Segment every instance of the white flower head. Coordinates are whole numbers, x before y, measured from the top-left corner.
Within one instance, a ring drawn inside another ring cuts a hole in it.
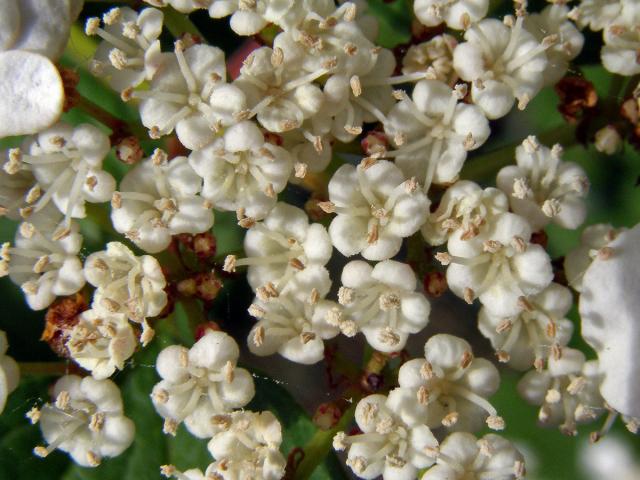
[[[310,15],[296,29],[280,33],[274,40],[274,50],[280,49],[284,56],[284,63],[288,65],[295,65],[314,76],[327,67],[332,67],[331,74],[345,75],[349,78],[353,75],[363,75],[371,71],[375,64],[379,48],[366,37],[355,20],[357,9],[353,3],[345,2],[340,6],[329,16]]]
[[[482,429],[485,423],[495,430],[503,430],[504,422],[495,409],[487,399],[498,390],[500,379],[498,371],[492,363],[482,358],[474,358],[471,347],[464,339],[446,334],[437,334],[427,341],[424,348],[426,358],[409,360],[401,366],[398,376],[399,387],[389,394],[389,400],[394,406],[394,410],[409,424],[425,424],[433,429],[443,426],[454,431],[476,431]]]
[[[66,346],[72,359],[83,368],[91,372],[93,377],[100,380],[110,377],[117,370],[123,370],[125,361],[133,355],[136,345],[136,339],[132,329],[125,315],[117,313],[105,314],[90,308],[79,315],[79,321],[70,331]]]
[[[535,137],[529,136],[516,149],[516,165],[506,166],[499,171],[496,182],[499,188],[508,195],[512,211],[528,220],[533,231],[542,229],[551,222],[568,229],[576,229],[586,218],[586,207],[584,199],[589,189],[589,182],[585,172],[580,166],[572,162],[566,162],[561,159],[563,149],[558,145],[554,145],[551,149],[538,143]]]
[[[484,306],[480,311],[478,319],[478,325],[482,334],[490,340],[500,361],[506,362],[513,368],[520,370],[530,369],[532,365],[542,368],[544,361],[558,349],[567,345],[573,333],[573,323],[565,317],[574,302],[570,290],[556,283],[552,283],[538,294],[527,298],[522,297],[519,301],[524,308],[519,314],[509,317],[503,317],[492,315]]]
[[[0,53],[0,137],[29,134],[34,134],[54,124],[60,117],[63,111],[65,97],[63,84],[58,70],[52,62],[44,56],[37,53],[15,50]]]
[[[7,50],[19,50],[31,52],[43,55],[55,61],[61,56],[66,46],[69,36],[70,27],[79,12],[76,7],[77,0],[6,0],[0,3],[0,51]]]
[[[321,122],[317,117],[331,116],[331,134],[341,142],[348,143],[355,139],[363,131],[363,123],[386,122],[386,115],[395,103],[392,94],[392,84],[404,83],[421,79],[426,76],[423,72],[393,77],[396,63],[393,53],[387,49],[380,49],[376,54],[374,67],[366,74],[349,76],[344,74],[336,74],[331,76],[324,85],[324,91],[327,101],[322,110],[315,119],[317,123]]]
[[[549,35],[540,42],[523,27],[524,18],[520,16],[511,28],[496,19],[485,19],[473,25],[465,33],[466,42],[459,44],[454,51],[454,67],[463,80],[472,82],[471,97],[474,103],[480,107],[489,119],[496,119],[504,116],[510,111],[517,98],[519,109],[524,109],[528,102],[542,89],[547,60],[545,50],[557,42],[557,36]]]
[[[33,211],[38,212],[52,201],[65,217],[65,223],[69,223],[71,218],[82,218],[86,217],[85,202],[95,203],[108,202],[115,188],[115,179],[102,168],[103,161],[111,148],[108,136],[95,126],[88,124],[73,126],[60,122],[32,137],[26,139],[21,148],[12,149],[9,153],[9,161],[4,170],[17,171],[23,169],[30,170],[38,182],[38,192],[32,192],[31,201]]]
[[[477,22],[486,16],[489,6],[489,0],[416,0],[414,3],[414,12],[418,20],[427,27],[434,27],[444,22],[449,27],[453,29],[460,30],[467,29],[471,23]]]
[[[336,450],[348,449],[347,464],[358,478],[371,480],[381,475],[384,480],[415,478],[419,470],[431,466],[435,461],[438,443],[430,429],[424,425],[408,425],[398,416],[386,396],[376,394],[367,396],[358,402],[355,413],[356,422],[362,433],[348,436],[343,432],[338,432],[334,438],[333,445]]]
[[[624,4],[624,0],[581,0],[579,5],[573,8],[570,13],[570,18],[575,21],[579,28],[583,29],[588,26],[590,30],[595,31],[602,30],[619,17]]]
[[[581,351],[566,347],[562,349],[561,355],[549,357],[547,369],[541,371],[531,370],[518,382],[518,391],[523,398],[531,404],[540,406],[538,419],[542,425],[559,425],[561,431],[568,435],[576,435],[576,426],[580,423],[592,422],[605,411],[604,402],[600,394],[599,389],[602,378],[597,361],[586,361],[584,355]]]
[[[304,177],[307,172],[320,172],[324,171],[331,161],[333,149],[331,143],[332,137],[327,133],[315,134],[305,128],[305,123],[301,128],[281,134],[282,140],[282,147],[288,151],[294,162],[295,176],[291,176],[289,180],[295,182]]]
[[[461,230],[457,230],[448,240],[448,253],[436,255],[444,265],[449,265],[447,271],[447,282],[454,293],[471,304],[476,297],[494,315],[507,317],[518,314],[522,309],[518,301],[521,296],[536,295],[551,283],[553,276],[550,258],[545,250],[539,245],[530,243],[531,230],[529,224],[523,217],[510,213],[503,213],[496,216],[485,232],[470,239],[463,239]]]
[[[96,252],[88,256],[85,261],[84,270],[87,281],[97,288],[93,298],[93,308],[102,313],[123,313],[131,320],[141,323],[148,317],[157,316],[167,304],[167,296],[164,290],[166,283],[161,267],[157,260],[149,255],[135,256],[132,251],[123,244],[118,242],[109,242],[105,251]]]
[[[459,229],[462,233],[461,238],[468,239],[477,236],[487,225],[491,225],[495,216],[508,211],[508,199],[502,191],[491,187],[483,189],[474,182],[463,180],[457,182],[446,190],[435,212],[430,214],[421,231],[426,241],[432,245],[440,245],[446,242],[451,234]]]
[[[0,268],[0,275],[9,275],[12,281],[20,286],[30,307],[35,310],[45,309],[59,296],[70,295],[80,290],[85,285],[85,278],[82,269],[82,262],[77,258],[83,241],[77,224],[73,221],[69,227],[60,228],[61,214],[51,206],[32,216],[28,221],[21,224],[17,231],[13,247],[6,243],[2,246]]]
[[[214,434],[208,444],[209,453],[217,460],[208,467],[206,472],[209,478],[217,478],[225,480],[248,478],[259,480],[278,480],[284,476],[286,464],[285,459],[279,449],[282,442],[282,428],[276,417],[270,412],[235,411],[229,414],[215,416],[212,420],[218,431]]]
[[[415,274],[409,265],[392,260],[386,260],[378,263],[373,267],[360,259],[347,263],[342,272],[342,286],[339,293],[339,299],[343,308],[335,322],[347,336],[352,336],[359,332],[363,332],[368,342],[374,349],[384,352],[396,352],[403,349],[409,336],[422,330],[429,322],[430,304],[423,294],[416,291],[417,285]]]
[[[162,379],[153,389],[151,396],[154,405],[159,414],[165,419],[165,432],[174,434],[178,424],[184,422],[188,430],[194,435],[200,438],[210,437],[216,432],[211,420],[215,415],[227,413],[236,408],[240,408],[246,405],[254,395],[255,389],[251,375],[247,370],[236,367],[239,350],[233,338],[223,332],[209,330],[191,349],[176,345],[169,346],[161,351],[156,362],[156,368]]]
[[[411,98],[404,93],[403,100],[393,107],[384,124],[385,131],[397,149],[387,153],[385,157],[394,158],[406,177],[414,176],[427,192],[432,183],[449,183],[455,181],[466,159],[468,151],[478,148],[488,139],[490,131],[488,121],[479,107],[460,102],[467,88],[461,85],[453,89],[444,83],[437,80],[422,80],[416,84]]]
[[[245,108],[244,94],[236,87],[225,83],[226,69],[223,51],[217,47],[200,44],[196,44],[188,47],[183,40],[178,40],[175,45],[174,54],[164,53],[161,67],[154,76],[148,91],[123,90],[124,98],[141,98],[140,113],[143,125],[150,129],[150,136],[157,138],[175,131],[181,143],[190,150],[197,150],[203,148],[214,140],[221,129],[235,122],[234,115]]]
[[[333,250],[329,236],[325,227],[318,223],[309,223],[309,218],[303,210],[280,201],[262,222],[255,223],[245,235],[244,248],[247,258],[236,260],[235,256],[227,257],[225,269],[231,271],[240,266],[249,266],[247,277],[249,284],[255,290],[271,282],[278,291],[282,290],[290,279],[299,271],[313,265],[324,266],[329,260]]]
[[[280,293],[270,284],[258,290],[260,297],[248,310],[258,321],[249,334],[247,342],[250,352],[261,356],[270,355],[277,352],[287,359],[297,363],[308,364],[316,363],[324,358],[324,340],[335,337],[339,332],[338,328],[328,322],[327,317],[330,310],[337,308],[337,303],[323,299],[330,290],[331,283],[328,271],[320,265],[310,265],[295,275]]]
[[[429,199],[414,179],[406,180],[399,168],[389,161],[379,161],[370,166],[365,160],[357,167],[347,164],[340,167],[333,175],[328,185],[330,203],[324,206],[328,211],[338,213],[329,226],[329,234],[333,244],[344,256],[351,256],[359,253],[367,260],[383,260],[393,257],[400,250],[402,239],[415,233],[425,221],[429,212]]]
[[[292,158],[286,150],[265,141],[263,133],[252,121],[244,121],[229,127],[221,138],[203,149],[190,154],[189,163],[197,174],[203,178],[204,182],[201,195],[212,203],[219,210],[236,211],[242,208],[246,216],[259,220],[264,218],[276,203],[278,194],[285,188],[292,170]]]
[[[102,458],[119,456],[134,440],[135,424],[128,418],[124,416],[121,395],[117,385],[109,380],[97,380],[92,377],[81,378],[75,375],[66,375],[57,381],[53,390],[54,402],[45,404],[40,411],[30,412],[31,421],[38,421],[47,446],[39,446],[34,449],[36,456],[45,457],[56,449],[67,452],[76,463],[85,467],[94,467],[100,464]]]
[[[638,62],[638,52],[640,49],[640,30],[639,26],[640,18],[640,9],[632,18],[625,17],[625,9],[623,9],[621,17],[605,28],[603,34],[605,44],[601,51],[601,58],[603,66],[609,71],[621,75],[628,76],[637,75],[640,71],[640,62]]]
[[[241,90],[246,97],[249,108],[242,116],[249,117],[256,116],[257,121],[268,131],[276,133],[289,131],[300,127],[304,121],[317,113],[324,102],[324,95],[321,88],[314,81],[332,70],[333,64],[329,63],[320,67],[312,74],[306,74],[300,67],[299,62],[288,62],[282,49],[278,47],[261,47],[250,54],[244,61],[238,78],[232,84]]]
[[[104,29],[100,27],[100,20],[96,18],[89,18],[86,25],[86,31],[88,35],[97,35],[102,39],[90,64],[91,72],[98,76],[108,78],[112,88],[120,91],[128,87],[134,87],[146,80],[151,80],[161,63],[160,42],[158,38],[162,32],[163,14],[160,10],[152,8],[145,8],[138,13],[127,7],[120,8],[116,7],[103,14]]]
[[[403,72],[405,74],[420,72],[426,72],[432,79],[441,81],[453,87],[458,77],[453,67],[453,52],[457,44],[457,40],[451,35],[445,33],[434,37],[426,42],[410,46],[402,60]]]
[[[570,62],[581,52],[584,42],[584,37],[572,22],[568,19],[569,9],[566,5],[558,3],[548,5],[539,13],[535,13],[525,16],[524,26],[538,41],[542,42],[546,36],[553,34],[558,35],[558,42],[546,50],[548,61],[544,74],[544,85],[552,85],[558,82],[566,73]]]
[[[157,149],[153,155],[129,171],[121,181],[120,190],[115,192],[112,199],[111,219],[116,230],[124,234],[139,247],[150,253],[156,253],[163,250],[169,245],[172,235],[183,233],[195,234],[205,232],[212,227],[214,218],[210,203],[199,195],[203,180],[193,171],[186,157],[177,157],[166,163],[166,154]]]
[[[640,226],[636,225],[632,229],[622,232],[606,246],[608,254],[596,257],[583,276],[579,307],[583,338],[596,350],[603,379],[600,391],[609,405],[624,415],[631,417],[640,418],[640,385],[634,379],[638,377],[638,363],[635,358],[640,342],[640,328],[637,321],[638,302],[639,298],[637,294],[640,281]]]
[[[525,473],[523,456],[510,441],[496,434],[488,434],[480,439],[469,433],[463,432],[455,432],[446,437],[440,446],[436,464],[432,467],[422,476],[420,480],[464,480],[468,478],[486,478],[508,480],[523,478]]]
[[[564,265],[565,274],[569,284],[575,291],[582,292],[582,286],[583,276],[595,258],[608,258],[611,252],[606,246],[627,228],[615,228],[608,224],[597,224],[586,227],[582,233],[580,239],[580,245],[571,251],[565,256]]]
[[[19,380],[19,368],[15,360],[7,355],[8,343],[7,337],[5,332],[0,330],[0,414],[4,410],[8,395],[17,388]]]

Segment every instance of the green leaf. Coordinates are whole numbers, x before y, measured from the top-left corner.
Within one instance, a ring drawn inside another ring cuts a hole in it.
[[[376,43],[387,48],[392,48],[402,43],[408,42],[411,35],[410,28],[412,17],[412,8],[407,0],[400,0],[390,3],[386,3],[382,0],[369,0],[367,3],[370,11],[378,20],[380,28],[379,34]]]

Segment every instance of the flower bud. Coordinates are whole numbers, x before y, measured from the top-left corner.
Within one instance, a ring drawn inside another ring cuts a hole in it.
[[[313,417],[313,423],[322,430],[329,430],[337,424],[342,415],[342,411],[337,405],[332,402],[324,403],[319,405]]]
[[[425,291],[428,295],[434,298],[437,298],[441,296],[447,291],[448,287],[447,281],[444,273],[439,271],[433,271],[428,273],[424,276],[423,283]]]
[[[72,330],[79,320],[78,315],[89,308],[84,298],[80,293],[57,300],[49,307],[45,316],[45,326],[40,340],[47,342],[52,350],[61,357],[68,358],[70,355],[66,345]]]
[[[622,138],[616,129],[612,125],[607,125],[596,132],[594,145],[598,151],[607,155],[611,155],[617,152],[621,148],[622,142]]]

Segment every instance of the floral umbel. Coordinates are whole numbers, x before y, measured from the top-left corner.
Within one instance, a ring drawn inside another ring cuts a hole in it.
[[[0,0],[0,277],[5,277],[0,328],[0,478],[85,478],[90,467],[98,478],[174,478],[178,480],[264,480],[350,477],[390,480],[505,480],[544,476],[548,464],[558,465],[569,479],[566,459],[534,458],[541,450],[533,428],[554,426],[545,435],[586,436],[594,444],[620,423],[635,434],[640,428],[640,389],[637,353],[640,343],[640,242],[637,153],[640,143],[640,7],[637,0],[514,1],[462,0],[146,0],[142,1]],[[31,313],[16,310],[15,297],[22,296]],[[601,478],[623,478],[621,464]],[[602,470],[587,453],[590,474]]]

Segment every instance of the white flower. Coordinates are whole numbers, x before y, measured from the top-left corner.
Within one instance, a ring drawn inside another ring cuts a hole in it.
[[[254,384],[251,375],[247,370],[236,367],[239,351],[234,339],[223,332],[209,330],[191,349],[176,345],[169,346],[161,351],[156,362],[156,368],[163,380],[154,386],[151,396],[156,410],[165,420],[165,433],[175,434],[178,424],[184,421],[187,428],[192,434],[200,438],[211,437],[215,431],[211,418],[219,414],[227,413],[236,408],[240,408],[247,404],[254,395]]]
[[[640,225],[623,232],[606,246],[608,254],[596,257],[584,274],[579,306],[583,338],[596,350],[603,379],[600,391],[609,405],[624,415],[640,419],[640,384],[635,380],[638,376],[638,364],[636,356],[640,342],[640,326],[637,321],[637,313],[639,308],[640,262]]]
[[[255,124],[249,121],[244,121],[228,128],[222,137],[203,149],[190,154],[189,162],[196,173],[204,179],[201,195],[212,203],[216,209],[232,211],[243,210],[245,215],[255,219],[263,219],[276,203],[278,194],[285,188],[292,169],[292,158],[286,150],[265,141],[263,134]]]
[[[614,478],[618,480],[632,480],[640,478],[640,464],[632,445],[627,439],[615,434],[610,434],[600,440],[595,444],[585,441],[583,442],[578,451],[578,460],[581,470],[587,479],[592,480],[606,480],[610,478]]]
[[[566,73],[570,62],[581,52],[584,42],[584,37],[568,18],[569,9],[566,5],[558,3],[548,5],[539,13],[535,13],[525,17],[524,26],[538,41],[542,42],[546,36],[553,34],[558,35],[558,43],[546,50],[548,61],[544,74],[544,85],[552,85],[558,82]]]
[[[473,238],[485,229],[486,225],[491,225],[495,216],[508,211],[508,201],[506,195],[499,190],[491,187],[483,189],[474,182],[463,180],[457,182],[446,190],[435,212],[431,213],[421,230],[424,238],[430,245],[440,245],[446,242],[451,234],[460,229],[462,233],[461,238],[466,239]]]
[[[117,369],[121,371],[124,367],[124,362],[133,355],[136,345],[136,340],[133,330],[129,324],[125,315],[117,313],[106,314],[92,309],[80,313],[78,323],[71,329],[66,345],[72,359],[83,368],[91,372],[93,377],[100,380],[110,377]]]
[[[415,176],[427,192],[432,183],[449,183],[455,181],[467,157],[467,151],[480,147],[488,139],[490,131],[488,122],[480,108],[458,101],[465,96],[466,87],[462,85],[452,89],[444,83],[437,80],[422,80],[416,84],[411,98],[404,93],[402,101],[392,108],[384,125],[385,131],[398,149],[383,155],[388,158],[394,158],[406,177]]]
[[[507,480],[523,478],[525,473],[523,456],[510,441],[496,434],[489,434],[479,439],[469,433],[455,432],[446,437],[440,446],[435,465],[429,469],[421,478],[421,480],[453,480],[480,479]]]
[[[499,360],[507,363],[513,368],[520,370],[529,370],[533,364],[542,369],[543,362],[556,350],[567,345],[573,332],[573,323],[565,317],[573,304],[573,298],[568,288],[552,282],[549,286],[534,296],[520,299],[523,310],[515,316],[503,317],[493,315],[484,307],[479,311],[478,324],[481,333],[489,339],[497,353]]]
[[[114,457],[120,455],[133,441],[135,429],[134,423],[124,415],[120,392],[116,384],[109,380],[97,380],[92,377],[81,378],[75,375],[66,375],[58,380],[53,389],[54,402],[45,404],[39,412],[36,408],[29,413],[32,422],[39,421],[43,436],[48,445],[35,447],[34,452],[37,456],[45,457],[57,448],[68,453],[74,461],[83,467],[94,467],[100,464],[103,457]]]
[[[397,415],[386,396],[377,394],[367,396],[358,402],[355,413],[355,420],[362,433],[346,436],[344,432],[338,432],[334,438],[333,445],[336,450],[348,449],[347,464],[358,478],[371,480],[381,475],[384,480],[400,479],[407,480],[416,478],[418,470],[428,467],[434,463],[438,444],[430,429],[424,425],[409,426]]]
[[[345,335],[352,336],[361,331],[374,349],[384,352],[396,352],[403,349],[410,334],[419,333],[429,322],[430,304],[424,295],[416,290],[417,284],[415,275],[410,266],[400,262],[388,260],[377,263],[374,268],[360,259],[348,263],[343,269],[341,279],[343,285],[339,292],[339,301],[344,307],[336,322]]]
[[[514,26],[509,27],[496,19],[484,19],[467,30],[464,36],[467,41],[458,45],[454,52],[454,67],[462,79],[472,83],[471,95],[473,102],[481,108],[489,119],[496,119],[508,114],[517,98],[519,108],[524,109],[526,105],[542,88],[544,72],[547,66],[547,59],[544,51],[555,43],[558,38],[554,35],[547,36],[541,43],[523,27],[523,17],[518,17]]]
[[[78,13],[76,9],[75,0],[6,0],[0,3],[0,50],[22,50],[40,54],[56,61],[62,54],[68,41],[70,28]]]
[[[238,78],[232,83],[246,95],[247,103],[251,108],[243,116],[250,117],[255,115],[258,122],[268,131],[277,133],[289,131],[300,127],[304,121],[318,112],[324,101],[324,96],[320,87],[313,81],[331,71],[332,65],[328,64],[309,75],[302,71],[298,62],[287,62],[283,51],[279,48],[261,47],[250,54],[244,61]]]
[[[30,210],[23,210],[29,202],[29,200],[33,201],[32,195],[39,195],[39,186],[32,190],[37,182],[33,175],[29,169],[18,169],[9,159],[11,153],[11,149],[0,152],[0,157],[6,157],[7,161],[3,163],[0,173],[0,215],[6,216],[12,220],[19,220],[21,217],[20,212],[26,213]]]
[[[149,255],[137,256],[123,244],[118,242],[109,242],[105,251],[96,252],[88,256],[85,262],[84,270],[87,281],[97,288],[93,298],[93,308],[104,314],[115,313],[123,313],[131,320],[141,323],[148,317],[153,317],[158,315],[167,304],[167,296],[164,290],[166,282],[159,263],[155,258]]]
[[[305,128],[305,124],[300,128],[281,134],[282,140],[282,147],[287,150],[294,161],[294,166],[296,169],[295,176],[290,178],[290,182],[295,182],[304,177],[307,172],[323,172],[332,160],[332,153],[331,136],[327,134],[315,135]]]
[[[407,74],[425,71],[435,80],[439,80],[453,87],[457,79],[457,74],[453,68],[453,52],[457,44],[456,38],[446,33],[432,38],[429,41],[410,46],[402,60],[403,67],[402,72]]]
[[[280,49],[283,53],[284,63],[291,66],[295,65],[314,76],[320,71],[332,66],[331,74],[345,75],[349,78],[353,75],[364,75],[372,70],[375,65],[379,48],[370,41],[363,33],[355,20],[357,9],[353,3],[346,2],[330,15],[326,17],[311,15],[294,30],[282,32],[274,40],[274,50]]]
[[[49,59],[39,54],[23,51],[0,52],[0,137],[37,133],[55,123],[62,114],[65,97],[63,83],[57,68]]]
[[[615,228],[608,224],[597,224],[586,227],[581,235],[579,246],[572,250],[565,256],[564,267],[566,277],[570,286],[578,292],[582,291],[583,276],[595,258],[607,258],[611,252],[606,246],[627,228]]]
[[[123,233],[139,247],[150,253],[156,253],[165,249],[171,241],[171,236],[181,233],[195,234],[205,232],[212,227],[214,218],[210,203],[199,196],[202,180],[191,168],[186,157],[177,157],[168,162],[164,153],[157,149],[153,155],[139,164],[127,173],[121,182],[119,190],[113,194],[111,217],[114,227],[118,232]]]
[[[337,303],[323,299],[329,291],[331,284],[328,271],[322,266],[312,264],[294,276],[280,293],[271,284],[260,290],[259,297],[249,309],[249,313],[259,320],[249,334],[247,342],[250,351],[257,355],[264,356],[273,354],[277,352],[287,359],[297,363],[310,364],[316,363],[324,358],[324,340],[335,337],[339,332],[338,328],[327,321],[327,315],[331,309],[337,308]]]
[[[463,339],[447,334],[438,334],[431,337],[424,346],[425,358],[410,360],[402,365],[398,374],[399,388],[392,390],[389,395],[389,399],[398,415],[406,422],[413,425],[423,423],[433,429],[443,426],[454,431],[476,431],[482,429],[485,423],[494,430],[503,430],[504,422],[487,399],[498,390],[500,379],[498,371],[492,363],[482,358],[474,358],[470,345]]]
[[[323,207],[328,211],[338,213],[329,226],[329,234],[333,244],[344,256],[350,256],[360,253],[367,260],[381,260],[391,258],[400,250],[402,239],[415,233],[424,223],[429,212],[429,200],[413,179],[406,181],[400,169],[390,161],[379,161],[371,165],[364,162],[357,167],[347,164],[343,165],[335,172],[328,185],[330,203]]]
[[[175,42],[174,54],[163,53],[162,67],[155,74],[148,91],[134,91],[130,89],[123,91],[123,98],[141,98],[140,113],[143,125],[150,129],[150,135],[154,138],[169,134],[175,130],[179,140],[187,148],[191,150],[201,149],[214,140],[218,131],[234,122],[234,116],[244,108],[245,102],[244,95],[238,88],[225,83],[226,69],[223,51],[219,48],[202,44],[187,46],[182,39]]]
[[[573,8],[570,13],[570,18],[576,22],[581,30],[587,26],[593,31],[598,31],[603,29],[612,23],[619,16],[624,4],[624,0],[581,0],[579,5]]]
[[[86,284],[81,263],[77,256],[81,248],[82,240],[77,223],[72,222],[69,228],[60,229],[61,214],[51,207],[45,209],[31,217],[29,222],[22,223],[17,231],[13,248],[7,242],[2,246],[0,268],[0,276],[8,274],[13,282],[20,286],[30,307],[35,310],[45,309],[59,296],[70,295],[80,290]]]
[[[280,202],[273,209],[264,220],[253,225],[245,235],[244,248],[247,258],[236,260],[235,256],[228,256],[225,262],[225,270],[232,271],[239,266],[249,265],[247,278],[254,291],[272,281],[276,290],[281,291],[296,272],[313,265],[324,266],[330,259],[332,252],[331,240],[324,226],[318,223],[309,224],[309,219],[304,211],[296,207]]]
[[[285,459],[279,450],[282,439],[282,428],[276,417],[270,411],[264,411],[259,413],[250,411],[237,411],[230,414],[215,416],[212,420],[218,432],[214,434],[208,444],[209,453],[217,460],[208,467],[206,472],[209,478],[217,478],[225,480],[247,479],[266,480],[278,480],[284,476],[286,464]]]
[[[552,222],[564,228],[575,229],[584,221],[586,214],[586,206],[583,199],[588,192],[589,182],[584,169],[575,163],[562,161],[562,147],[556,143],[551,149],[540,144],[534,136],[528,136],[516,150],[516,158],[517,166],[506,166],[498,172],[496,183],[499,188],[508,195],[513,212],[526,218],[529,222],[533,231],[542,230],[548,223]]]
[[[454,293],[470,303],[477,297],[489,312],[498,316],[507,317],[518,314],[521,310],[518,300],[521,296],[536,295],[551,283],[553,275],[550,259],[545,250],[539,245],[529,243],[531,229],[526,219],[511,213],[504,213],[496,216],[485,232],[470,239],[462,239],[462,230],[458,230],[448,239],[448,253],[438,254],[437,258],[444,264],[450,264],[447,270],[447,282]]]
[[[11,149],[9,153],[9,162],[4,166],[9,173],[23,169],[30,169],[38,183],[37,192],[32,192],[31,199],[33,211],[38,212],[52,201],[65,216],[65,223],[69,224],[71,218],[82,218],[86,217],[85,202],[98,203],[109,201],[115,188],[115,179],[102,168],[102,162],[111,149],[109,137],[96,127],[87,123],[73,126],[60,122],[32,137],[27,138],[20,148]]]
[[[640,49],[640,8],[636,15],[631,17],[625,16],[625,9],[623,8],[621,17],[605,28],[603,34],[605,44],[601,51],[601,58],[603,66],[610,72],[626,76],[631,76],[640,73],[640,62],[638,62],[638,52]]]
[[[600,394],[599,389],[601,378],[597,361],[585,361],[585,356],[581,351],[570,348],[563,348],[559,356],[551,356],[548,360],[548,369],[541,371],[530,370],[518,383],[518,391],[525,400],[532,404],[541,406],[538,416],[540,423],[544,425],[559,425],[562,432],[567,435],[577,435],[576,427],[578,423],[585,423],[593,421],[605,411],[603,400]]]
[[[90,64],[91,72],[98,76],[108,78],[112,88],[120,91],[128,87],[134,87],[146,80],[151,80],[161,63],[160,42],[158,38],[162,32],[163,12],[153,8],[144,8],[139,14],[129,7],[113,8],[103,15],[104,29],[100,27],[100,20],[96,18],[89,18],[86,25],[86,35],[97,35],[104,40],[99,45]]]
[[[0,330],[0,415],[5,407],[8,395],[17,388],[19,381],[19,370],[18,365],[13,358],[9,357],[6,353],[9,345],[5,331]]]
[[[341,75],[337,74],[330,77],[324,85],[324,91],[327,102],[318,116],[330,115],[331,119],[331,132],[333,136],[342,142],[347,143],[356,138],[362,131],[363,123],[386,122],[385,116],[394,104],[391,85],[418,80],[425,77],[424,73],[420,72],[396,77],[392,76],[396,66],[395,57],[389,49],[382,49],[377,53],[375,66],[364,75]]]
[[[466,29],[472,23],[477,22],[486,16],[489,6],[489,0],[415,0],[413,8],[417,19],[423,24],[428,27],[434,27],[444,22],[448,27],[458,30]]]

